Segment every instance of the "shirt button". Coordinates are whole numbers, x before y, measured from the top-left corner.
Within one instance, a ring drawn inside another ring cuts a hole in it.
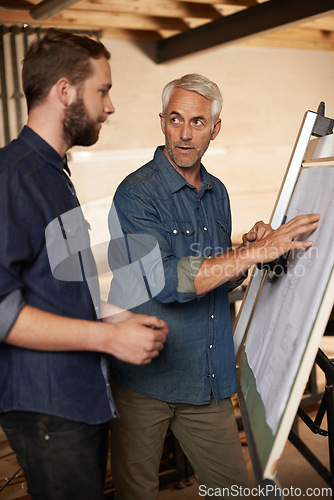
[[[210,319],[215,319],[213,318],[215,317],[213,313],[210,317],[212,318]]]
[[[186,231],[186,234],[189,234],[190,232],[190,230],[188,228]]]
[[[210,343],[209,348],[212,349],[213,345],[211,344]]]
[[[212,375],[212,378],[216,377],[215,376],[214,372]]]
[[[206,231],[207,231],[207,227],[203,227],[203,230]]]
[[[175,228],[173,231],[173,234],[177,234],[177,230]]]

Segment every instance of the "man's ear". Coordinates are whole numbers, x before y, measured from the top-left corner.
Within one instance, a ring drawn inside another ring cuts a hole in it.
[[[212,131],[211,140],[214,140],[216,138],[220,131],[221,127],[221,118],[217,119]]]
[[[74,87],[67,78],[66,79],[65,77],[58,80],[55,85],[56,87],[56,93],[59,100],[64,106],[68,106],[74,100],[76,95],[76,91]]]
[[[161,128],[164,135],[165,135],[165,122],[164,115],[161,113],[159,113]]]

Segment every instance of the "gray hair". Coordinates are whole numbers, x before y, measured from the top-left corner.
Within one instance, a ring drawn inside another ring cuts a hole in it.
[[[163,115],[166,116],[166,114],[172,91],[177,88],[181,88],[194,91],[206,98],[212,101],[212,108],[211,108],[213,123],[218,119],[222,108],[223,100],[220,90],[216,84],[207,78],[199,74],[194,73],[192,74],[187,74],[178,79],[176,79],[168,83],[164,88],[162,94],[162,107]]]

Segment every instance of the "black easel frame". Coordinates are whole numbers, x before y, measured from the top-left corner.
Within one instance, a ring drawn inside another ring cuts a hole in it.
[[[329,470],[325,467],[301,439],[296,431],[292,427],[288,439],[332,489],[332,496],[334,499],[334,366],[333,361],[326,356],[321,349],[319,349],[315,362],[324,373],[326,377],[326,381],[325,390],[317,413],[314,421],[308,416],[301,406],[299,406],[297,414],[312,432],[328,438],[328,443],[330,467]],[[326,412],[327,412],[327,430],[322,429],[321,425]]]

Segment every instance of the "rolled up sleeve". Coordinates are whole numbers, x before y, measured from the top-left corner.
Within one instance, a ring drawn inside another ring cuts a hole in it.
[[[5,162],[5,165],[0,163],[0,224],[2,235],[0,242],[0,342],[5,340],[26,302],[24,293],[25,285],[23,276],[26,263],[31,264],[34,258],[34,236],[38,226],[38,216],[36,212],[34,201],[22,184],[21,179],[15,168]]]
[[[25,302],[23,298],[21,290],[15,290],[3,299],[0,304],[0,342],[4,341],[12,328],[20,312],[24,306]]]
[[[203,261],[205,257],[189,256],[180,259],[177,264],[177,291],[180,293],[196,293],[194,284],[194,280]]]

